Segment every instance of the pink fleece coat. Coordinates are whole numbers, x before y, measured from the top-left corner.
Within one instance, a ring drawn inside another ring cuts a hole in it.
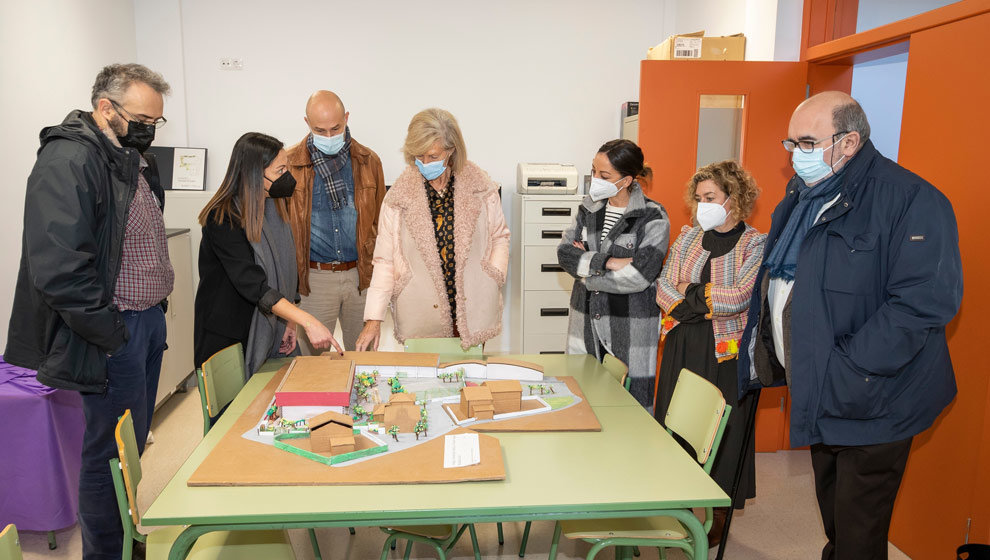
[[[379,232],[373,260],[373,274],[367,296],[364,320],[384,320],[387,307],[391,306],[395,325],[395,337],[401,344],[408,338],[452,337],[454,330],[423,177],[414,166],[408,166],[386,194],[379,219]],[[503,306],[502,288],[505,282],[508,264],[510,233],[505,220],[496,186],[487,173],[469,160],[455,178],[454,197],[455,278],[457,310],[457,327],[464,349],[484,342],[501,333]]]

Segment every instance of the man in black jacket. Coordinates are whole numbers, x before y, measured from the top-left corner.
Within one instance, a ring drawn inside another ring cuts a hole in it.
[[[162,215],[164,196],[152,164],[141,155],[153,141],[156,128],[163,124],[163,96],[170,88],[161,75],[137,64],[113,64],[100,71],[92,89],[92,112],[72,111],[61,124],[43,129],[38,157],[27,183],[21,260],[4,359],[11,364],[38,370],[38,380],[52,387],[81,391],[86,424],[79,487],[79,518],[85,559],[121,558],[122,530],[108,460],[116,455],[114,429],[118,417],[131,408],[139,447],[142,451],[151,420],[166,336],[163,303],[172,288],[174,275],[168,256]]]

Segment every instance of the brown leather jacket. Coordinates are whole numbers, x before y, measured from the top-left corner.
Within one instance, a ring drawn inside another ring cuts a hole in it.
[[[354,201],[358,216],[356,230],[358,261],[359,289],[364,290],[369,286],[372,274],[372,262],[378,230],[379,213],[386,192],[382,164],[378,155],[352,138],[350,147],[354,184]],[[306,144],[307,137],[287,150],[289,171],[298,183],[290,202],[290,223],[295,242],[300,294],[307,297],[310,293],[309,278],[309,267],[312,195],[314,168]]]

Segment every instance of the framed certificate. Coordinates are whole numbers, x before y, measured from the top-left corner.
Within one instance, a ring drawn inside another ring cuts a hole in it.
[[[206,175],[206,148],[175,148],[173,156],[172,181],[171,187],[175,190],[204,190]]]
[[[207,166],[207,148],[175,147],[152,146],[148,150],[156,159],[162,187],[166,190],[205,190],[205,186]]]

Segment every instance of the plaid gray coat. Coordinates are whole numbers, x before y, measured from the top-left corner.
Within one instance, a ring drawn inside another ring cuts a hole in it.
[[[645,197],[637,183],[630,187],[630,199],[625,214],[613,227],[605,239],[600,240],[607,201],[593,201],[587,196],[578,210],[575,222],[564,233],[558,249],[558,263],[575,278],[570,304],[568,336],[568,353],[588,353],[602,360],[602,348],[628,364],[632,395],[645,407],[653,404],[660,317],[660,310],[656,302],[656,280],[660,272],[668,246],[670,225],[667,213],[661,205]],[[608,270],[604,265],[610,257],[633,259],[631,264],[617,271]],[[572,245],[574,241],[583,242],[585,249],[580,249]]]

